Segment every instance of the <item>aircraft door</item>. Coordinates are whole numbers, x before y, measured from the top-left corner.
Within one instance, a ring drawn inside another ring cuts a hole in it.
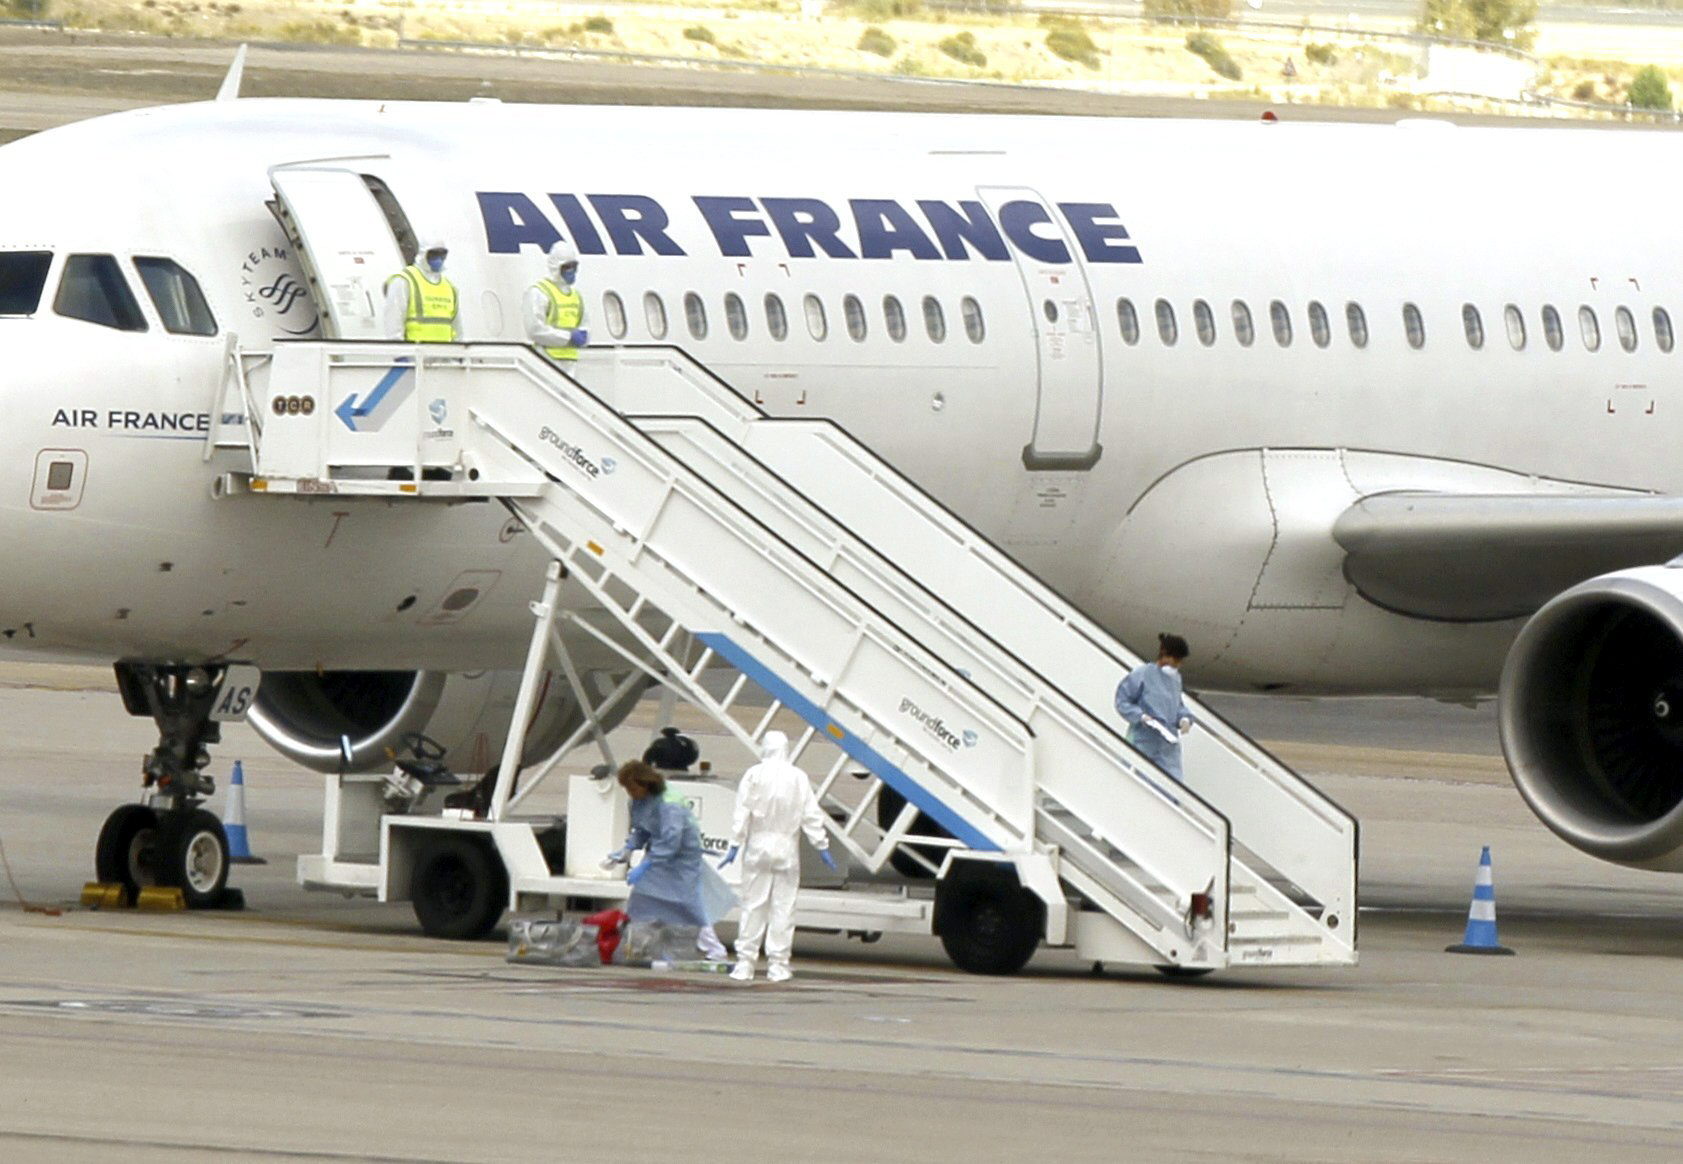
[[[1097,312],[1077,245],[1048,202],[1032,189],[998,187],[977,190],[1007,237],[1026,294],[1036,341],[1037,401],[1033,433],[1021,456],[1030,470],[1090,470],[1102,454],[1097,432],[1102,402],[1102,364],[1097,332]]]
[[[301,166],[274,168],[269,174],[278,199],[269,205],[293,243],[317,304],[326,337],[346,339],[386,339],[382,320],[385,280],[405,266],[409,258],[400,247],[398,233],[408,234],[407,222],[383,185],[349,169]]]

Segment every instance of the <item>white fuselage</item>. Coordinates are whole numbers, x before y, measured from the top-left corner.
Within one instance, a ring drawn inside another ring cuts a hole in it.
[[[1666,200],[1682,170],[1671,137],[1651,133],[821,113],[245,100],[122,113],[0,148],[0,250],[53,253],[39,310],[1,318],[0,534],[10,551],[0,592],[0,631],[10,649],[95,658],[250,660],[268,668],[471,670],[518,664],[542,567],[537,549],[485,504],[440,510],[342,498],[292,503],[212,499],[211,483],[239,454],[204,454],[231,333],[248,349],[311,330],[319,312],[269,202],[271,167],[319,160],[380,178],[420,234],[446,236],[465,338],[522,338],[520,302],[556,236],[576,242],[592,342],[675,342],[773,414],[826,416],[842,424],[1138,648],[1166,629],[1192,639],[1195,683],[1332,691],[1488,691],[1518,623],[1454,625],[1401,617],[1369,604],[1344,581],[1329,522],[1356,496],[1398,488],[1503,492],[1545,483],[1677,492],[1677,354],[1656,343],[1654,308],[1683,313],[1679,226]],[[116,255],[149,326],[127,332],[55,313],[55,289],[71,254]],[[198,278],[218,322],[215,336],[170,335],[135,271],[134,256],[170,257]],[[43,449],[86,456],[76,503],[41,509]],[[485,595],[466,617],[438,618],[439,601],[470,571]],[[1547,304],[1562,318],[1563,350],[1552,350],[1541,318]],[[1255,341],[1238,340],[1233,302],[1249,305]],[[1290,346],[1276,341],[1270,304],[1289,313]],[[1410,345],[1404,304],[1418,308],[1425,343]],[[1593,310],[1601,345],[1589,351],[1579,318]],[[946,337],[933,340],[924,302],[939,304]],[[1353,343],[1348,304],[1360,307],[1368,342]],[[705,308],[706,334],[690,328],[690,295]],[[1477,308],[1483,347],[1470,344],[1466,306]],[[1619,308],[1635,322],[1633,351],[1621,341]],[[905,335],[896,339],[888,297],[905,311]],[[1524,343],[1504,317],[1518,308]]]

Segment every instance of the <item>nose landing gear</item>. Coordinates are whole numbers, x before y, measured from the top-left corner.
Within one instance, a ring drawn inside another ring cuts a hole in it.
[[[143,760],[143,785],[148,791],[147,803],[120,805],[106,820],[96,845],[95,864],[98,881],[123,885],[133,901],[141,888],[156,886],[180,888],[188,908],[211,908],[225,904],[230,863],[227,839],[220,820],[201,805],[214,791],[214,781],[204,770],[210,762],[209,746],[220,742],[220,726],[212,717],[226,672],[225,667],[120,663],[115,667],[119,688],[129,714],[151,717],[159,727],[159,745]]]

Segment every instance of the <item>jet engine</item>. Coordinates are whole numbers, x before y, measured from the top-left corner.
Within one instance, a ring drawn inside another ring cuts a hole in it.
[[[1500,731],[1508,765],[1519,791],[1538,817],[1563,840],[1592,855],[1619,864],[1659,870],[1683,871],[1683,567],[1642,567],[1603,575],[1564,592],[1543,606],[1523,629],[1510,650],[1501,682]]]
[[[261,737],[288,758],[321,772],[339,771],[341,735],[350,737],[353,772],[390,768],[392,753],[402,752],[401,736],[421,731],[446,748],[445,762],[459,774],[482,772],[501,757],[521,677],[518,672],[494,671],[471,673],[354,671],[338,672],[281,672],[266,672],[248,719]],[[532,763],[551,756],[582,723],[582,713],[560,673],[547,673],[524,745],[523,763]],[[607,712],[605,727],[617,725],[637,699],[633,691]],[[604,692],[612,688],[612,682],[596,685]]]

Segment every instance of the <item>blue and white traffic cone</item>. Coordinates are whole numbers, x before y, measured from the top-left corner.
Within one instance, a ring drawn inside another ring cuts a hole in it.
[[[230,780],[223,823],[228,845],[230,863],[236,864],[266,864],[265,860],[253,855],[250,848],[245,818],[243,764],[236,760]]]
[[[1488,955],[1513,955],[1514,951],[1499,944],[1497,933],[1496,911],[1490,848],[1486,845],[1482,850],[1463,943],[1446,947],[1446,952]]]

